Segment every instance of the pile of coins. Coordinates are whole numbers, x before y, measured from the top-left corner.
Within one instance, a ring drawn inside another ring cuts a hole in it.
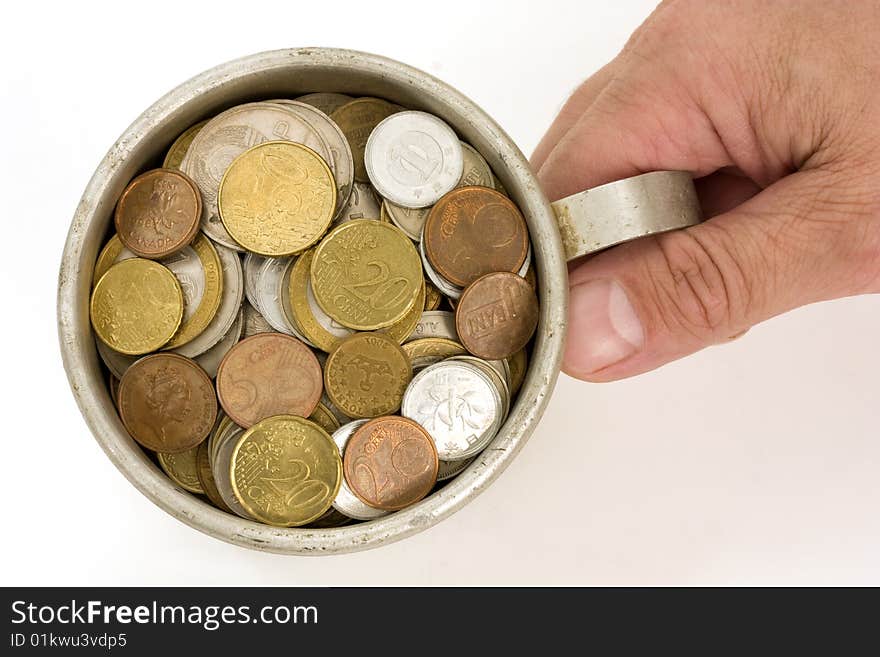
[[[376,98],[315,92],[293,100],[277,99],[238,105],[189,128],[170,146],[162,166],[135,177],[120,196],[114,215],[115,232],[100,252],[95,267],[90,310],[98,351],[107,368],[110,391],[126,429],[177,485],[240,517],[278,526],[332,527],[379,517],[416,503],[466,468],[498,433],[526,375],[529,343],[538,325],[538,309],[527,224],[483,157],[439,118]]]

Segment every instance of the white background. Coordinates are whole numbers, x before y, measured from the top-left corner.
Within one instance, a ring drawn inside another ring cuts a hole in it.
[[[811,306],[758,327],[743,338],[637,379],[606,385],[587,385],[562,376],[542,424],[513,464],[487,492],[442,524],[405,541],[357,555],[311,558],[259,554],[208,538],[172,519],[133,489],[103,454],[81,418],[63,374],[55,327],[56,277],[65,236],[79,196],[104,152],[140,112],[172,87],[211,66],[245,54],[281,47],[315,45],[355,48],[391,56],[437,75],[463,91],[494,116],[528,155],[568,93],[614,54],[651,9],[652,2],[297,2],[247,2],[119,3],[88,7],[81,3],[14,3],[4,11],[0,42],[3,79],[0,123],[3,127],[0,186],[0,285],[5,309],[0,350],[2,525],[0,584],[788,584],[880,584],[880,447],[877,428],[880,310],[876,296]]]

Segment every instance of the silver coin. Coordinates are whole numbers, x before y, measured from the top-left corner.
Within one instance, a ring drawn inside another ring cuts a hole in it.
[[[381,210],[380,204],[370,184],[365,183],[355,182],[352,187],[351,194],[347,204],[340,214],[338,214],[334,220],[334,225],[357,219],[379,219]]]
[[[531,243],[529,243],[529,248],[528,248],[526,257],[521,267],[517,273],[520,277],[525,277],[526,274],[531,264],[532,256],[532,250]]]
[[[220,364],[223,358],[240,339],[244,321],[244,312],[240,308],[237,318],[222,339],[209,349],[203,353],[195,357],[195,361],[199,364],[212,379],[216,378],[217,372]]]
[[[256,284],[259,277],[260,270],[267,260],[267,257],[249,252],[244,257],[242,266],[243,270],[245,294],[247,300],[256,310],[260,311],[256,291]]]
[[[461,177],[457,186],[481,186],[494,189],[493,176],[491,169],[486,161],[478,151],[468,144],[464,142],[459,142],[462,148],[463,158],[463,169]]]
[[[234,493],[231,481],[230,465],[233,452],[244,429],[233,424],[218,440],[215,450],[216,457],[212,469],[217,489],[226,505],[237,515],[243,518],[252,520],[253,518],[244,508]]]
[[[249,302],[244,302],[242,309],[244,317],[244,323],[242,333],[242,339],[261,333],[268,332],[273,332],[273,329],[260,312]]]
[[[355,99],[354,97],[339,93],[325,92],[315,92],[298,97],[294,100],[313,106],[328,116],[334,111],[340,107]]]
[[[256,290],[257,300],[262,314],[269,323],[276,331],[295,336],[309,346],[315,347],[302,333],[298,326],[292,322],[285,311],[283,302],[284,292],[284,276],[295,257],[267,258],[258,275]]]
[[[463,157],[461,144],[453,130],[443,121],[428,113],[416,111],[404,111],[392,115],[380,122],[369,135],[365,150],[365,165],[369,179],[380,195],[398,205],[411,208],[422,208],[432,205],[460,182],[463,169]]]
[[[332,169],[337,189],[336,211],[333,218],[340,216],[348,204],[354,181],[354,163],[349,143],[339,127],[323,112],[311,105],[303,102],[288,100],[279,100],[274,102],[281,103],[312,125],[319,133],[328,145],[333,161]]]
[[[427,258],[425,251],[423,235],[419,242],[419,251],[425,272],[430,280],[438,290],[446,296],[456,300],[460,298],[463,292],[463,288],[459,288],[447,280],[435,270]]]
[[[298,334],[303,334],[301,327],[296,318],[292,308],[289,290],[289,283],[292,269],[297,258],[291,257],[281,277],[278,293],[285,319],[290,327]]]
[[[181,165],[181,170],[195,181],[202,195],[202,208],[201,227],[205,234],[226,247],[241,251],[242,247],[238,245],[225,228],[219,214],[217,199],[220,183],[227,168],[236,157],[255,145],[272,140],[287,140],[302,144],[312,149],[325,160],[332,169],[332,156],[328,146],[317,130],[299,116],[283,106],[262,102],[238,105],[225,111],[212,119],[201,129],[192,142]]]
[[[378,518],[388,514],[388,511],[374,508],[366,504],[353,493],[344,476],[337,495],[332,503],[333,507],[345,515],[358,520],[368,520]],[[367,422],[366,418],[347,422],[334,432],[332,436],[339,450],[341,456],[343,456],[348,442],[355,430]]]
[[[435,337],[444,338],[458,342],[460,341],[456,330],[454,312],[435,310],[423,312],[413,332],[407,340],[407,342],[415,339]]]
[[[95,336],[96,347],[99,355],[107,368],[117,379],[121,379],[125,372],[139,357],[126,355],[115,351],[106,345]]]
[[[470,364],[451,360],[446,360],[425,368],[415,376],[404,394],[401,414],[421,424],[430,434],[435,441],[439,458],[449,462],[464,459],[481,451],[496,435],[502,423],[503,403],[501,393],[489,375]]]
[[[471,458],[454,461],[448,461],[440,460],[438,470],[437,481],[444,481],[456,476],[466,469],[477,457],[471,457]]]
[[[502,423],[506,418],[509,412],[510,402],[510,389],[502,366],[501,365],[502,361],[488,361],[467,355],[461,355],[452,357],[448,359],[468,364],[479,369],[490,377],[501,395],[503,404]]]
[[[214,245],[220,261],[222,274],[222,294],[220,304],[214,316],[204,330],[191,340],[173,351],[181,355],[191,358],[207,353],[227,335],[240,314],[244,291],[244,283],[242,265],[238,253],[219,244]]]

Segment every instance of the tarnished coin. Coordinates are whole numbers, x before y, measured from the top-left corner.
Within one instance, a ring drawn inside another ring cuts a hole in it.
[[[121,379],[119,391],[120,415],[127,430],[138,443],[157,452],[174,453],[182,452],[196,446],[208,436],[214,424],[217,413],[217,402],[212,382],[205,372],[193,361],[177,354],[163,353],[144,357],[132,365]]]
[[[355,182],[352,187],[352,191],[347,204],[337,216],[333,222],[338,225],[345,222],[360,219],[372,219],[376,220],[380,218],[381,210],[380,204],[373,191],[371,185],[365,183]]]
[[[99,280],[93,292],[90,304],[90,318],[96,334],[106,345],[119,352],[131,355],[145,354],[160,348],[170,340],[180,325],[183,314],[183,294],[180,285],[172,272],[162,265],[150,260],[135,258],[113,265]]]
[[[342,464],[340,454],[332,438],[316,424],[301,417],[281,415],[263,420],[243,433],[235,444],[230,467],[232,487],[235,495],[249,514],[261,521],[278,526],[300,526],[316,520],[328,510],[339,489],[342,478]]]
[[[320,306],[315,299],[310,278],[314,249],[310,249],[300,255],[292,266],[288,292],[289,301],[295,320],[307,338],[318,348],[328,353],[333,351],[343,339],[353,334],[353,330],[346,327],[333,320]]]
[[[493,171],[492,174],[492,187],[497,191],[503,195],[509,198],[509,193],[500,180]]]
[[[503,401],[501,394],[488,375],[466,363],[447,360],[432,365],[424,369],[414,377],[404,396],[401,414],[416,421],[428,431],[435,442],[439,457],[444,460],[451,461],[467,458],[481,451],[496,435],[502,423]]]
[[[110,394],[111,399],[114,405],[118,409],[118,397],[119,379],[111,372],[107,372],[107,384]]]
[[[508,272],[496,272],[481,277],[466,288],[456,308],[456,327],[462,343],[475,356],[486,359],[502,359],[510,357],[526,345],[536,330],[539,312],[538,301],[534,291],[522,277]]]
[[[240,339],[242,334],[244,316],[243,311],[239,310],[238,316],[229,329],[226,335],[223,336],[219,342],[203,353],[198,355],[194,359],[205,371],[211,378],[215,378],[217,374],[220,364],[225,356]]]
[[[191,339],[173,350],[174,352],[197,360],[205,369],[209,369],[199,360],[202,355],[225,353],[221,350],[216,352],[213,348],[230,335],[232,327],[239,318],[243,295],[243,273],[240,259],[237,252],[217,244],[208,243],[206,247],[199,242],[196,251],[201,264],[201,272],[204,279],[204,290],[195,312],[207,315],[213,305],[213,298],[216,293],[214,278],[214,261],[211,252],[212,248],[219,260],[221,273],[220,296],[219,305],[206,327]],[[190,322],[190,331],[196,332],[201,321],[197,319]],[[187,286],[182,283],[185,299],[185,308],[184,323],[186,323]],[[179,281],[182,281],[181,275],[175,271]],[[218,360],[212,369],[215,373]],[[198,240],[208,240],[201,235]]]
[[[372,330],[391,325],[406,315],[422,292],[423,278],[420,258],[411,241],[398,229],[392,225],[370,220],[355,220],[338,225],[322,241],[315,251],[311,268],[311,282],[316,300],[326,313],[342,325],[357,330]]]
[[[296,338],[278,333],[261,333],[244,340],[235,345],[222,361],[217,374],[217,391],[220,403],[227,415],[240,426],[247,428],[267,417],[286,414],[308,417],[314,410],[322,394],[322,374],[320,365],[311,350]]]
[[[471,457],[471,458],[454,461],[446,461],[440,460],[439,463],[437,481],[444,481],[456,476],[465,470],[477,457]]]
[[[312,126],[285,107],[263,102],[257,102],[237,106],[223,112],[210,120],[195,137],[181,166],[182,170],[194,180],[201,191],[203,204],[201,228],[212,239],[226,247],[241,250],[241,246],[229,235],[220,218],[217,202],[218,192],[223,175],[233,160],[251,147],[267,141],[284,140],[299,143],[311,149],[328,163],[332,162],[332,156],[324,140]]]
[[[337,189],[336,206],[334,218],[338,218],[346,208],[351,194],[354,180],[354,164],[352,154],[347,139],[337,125],[331,120],[327,114],[306,103],[287,100],[277,102],[284,104],[292,111],[311,124],[319,133],[327,144],[331,152],[333,163],[331,168]]]
[[[467,351],[460,343],[444,338],[431,337],[416,339],[403,344],[403,349],[409,358],[412,366],[415,371],[454,356],[466,355]]]
[[[133,179],[123,192],[115,209],[114,220],[117,234],[124,245],[137,256],[153,259],[160,259],[179,251],[193,240],[198,230],[201,213],[201,196],[195,183],[183,173],[170,169],[153,169]]]
[[[213,244],[204,235],[199,234],[192,243],[191,247],[162,260],[162,264],[172,270],[180,283],[184,296],[184,315],[180,327],[173,337],[163,348],[170,350],[180,348],[198,336],[210,325],[218,310],[222,299],[223,287],[223,275],[219,256]],[[196,349],[187,353],[193,353]]]
[[[308,418],[330,434],[336,431],[340,426],[340,422],[328,407],[319,402],[314,411]]]
[[[225,503],[218,490],[214,480],[210,462],[207,441],[203,441],[197,448],[197,456],[198,476],[200,484],[205,494],[214,506],[223,511],[229,513],[233,513]]]
[[[218,194],[218,206],[223,225],[236,242],[250,251],[267,256],[283,256],[300,252],[316,243],[326,230],[335,214],[337,192],[331,169],[318,154],[303,145],[285,141],[275,141],[260,144],[239,155],[229,166],[222,179]]]
[[[375,417],[395,412],[400,406],[403,394],[412,377],[412,369],[408,357],[396,341],[381,333],[358,333],[344,340],[327,359],[324,372],[326,391],[333,403],[347,415],[353,418]]]
[[[351,523],[352,519],[348,517],[331,507],[320,517],[307,525],[308,528],[317,529],[337,528]]]
[[[522,385],[528,368],[528,351],[524,348],[518,351],[508,358],[510,374],[510,390],[511,396],[516,396]]]
[[[338,108],[354,100],[354,97],[339,93],[325,92],[316,92],[297,97],[295,100],[313,106],[329,116]]]
[[[354,162],[355,172],[354,176],[356,181],[364,183],[370,182],[364,162],[365,150],[368,139],[374,128],[383,120],[399,110],[396,106],[378,98],[364,97],[359,98],[339,107],[330,113],[330,117],[340,128],[345,135],[350,146]]]
[[[354,494],[367,505],[384,510],[398,510],[417,502],[428,494],[436,482],[438,469],[438,455],[432,438],[424,428],[412,420],[397,416],[387,416],[370,420],[355,430],[346,446],[344,458],[344,473],[346,481]]]
[[[157,459],[161,468],[177,485],[192,493],[201,494],[205,492],[199,480],[197,458],[198,446],[179,453],[171,453],[157,452]]]
[[[212,472],[217,489],[225,504],[238,516],[247,519],[253,519],[253,517],[244,507],[235,495],[232,487],[231,474],[231,458],[238,441],[245,430],[232,424],[219,436],[215,450],[215,456],[212,465]]]
[[[493,272],[504,271],[516,273],[524,263],[529,247],[529,235],[524,219],[514,203],[496,191],[483,187],[460,187],[447,194],[433,206],[423,229],[424,250],[428,260],[436,271],[453,285],[465,287],[481,276]]]
[[[402,230],[411,240],[418,242],[420,239],[422,229],[429,213],[431,206],[424,208],[408,208],[392,203],[385,198],[382,205],[382,210],[392,223]]]
[[[417,111],[404,111],[393,114],[379,123],[369,136],[365,151],[365,165],[369,179],[381,196],[400,206],[414,208],[422,208],[432,205],[456,186],[461,178],[463,169],[463,158],[461,145],[453,130],[442,120],[428,113]]]
[[[116,378],[121,379],[125,372],[141,356],[132,356],[120,353],[109,347],[102,341],[96,337],[95,342],[99,356],[106,367]]]
[[[455,319],[452,312],[436,310],[423,312],[417,325],[412,334],[411,339],[430,338],[445,338],[459,343],[458,335],[455,326]]]
[[[193,125],[183,132],[172,144],[165,156],[162,167],[166,168],[179,170],[190,145],[198,133],[209,120],[205,120]]]
[[[460,142],[463,156],[463,167],[462,174],[457,186],[481,186],[494,189],[493,174],[491,169],[486,161],[478,151],[468,144],[464,142]]]
[[[339,490],[332,504],[334,508],[346,516],[359,520],[369,520],[387,515],[389,511],[374,508],[366,504],[353,493],[344,477]],[[355,430],[368,421],[364,419],[350,421],[333,432],[332,436],[343,459],[348,442]]]
[[[248,302],[243,304],[244,324],[242,332],[242,339],[250,337],[259,333],[273,332],[273,329],[263,315]]]

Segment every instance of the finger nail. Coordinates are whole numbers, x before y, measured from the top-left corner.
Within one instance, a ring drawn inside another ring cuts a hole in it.
[[[644,329],[623,287],[612,279],[598,279],[575,285],[570,292],[570,298],[568,336],[564,358],[567,371],[575,375],[589,375],[626,359],[641,349],[644,344]]]

